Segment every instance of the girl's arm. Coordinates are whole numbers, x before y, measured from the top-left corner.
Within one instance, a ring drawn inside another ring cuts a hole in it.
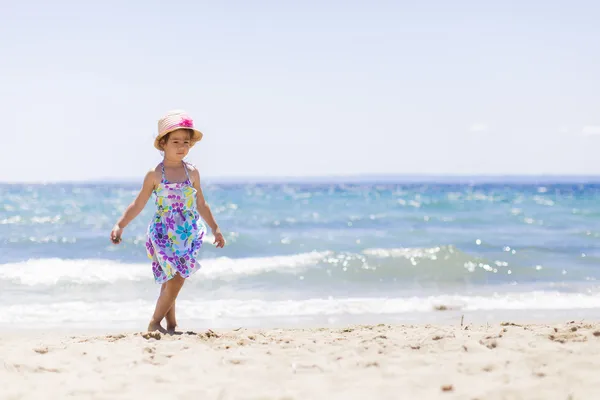
[[[207,202],[206,201],[203,194],[200,183],[200,176],[198,170],[194,168],[192,171],[193,183],[194,188],[197,190],[197,209],[199,213],[202,218],[210,227],[215,238],[215,242],[217,245],[217,247],[224,247],[225,243],[224,238]]]
[[[143,210],[153,191],[155,186],[155,171],[153,170],[147,173],[144,179],[142,187],[136,198],[134,200],[126,209],[123,214],[117,222],[111,233],[111,238],[115,243],[119,243],[123,229]]]

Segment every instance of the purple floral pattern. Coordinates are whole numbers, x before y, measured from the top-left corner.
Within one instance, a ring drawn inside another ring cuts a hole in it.
[[[186,278],[193,274],[201,267],[198,261],[199,251],[202,245],[206,227],[201,223],[199,214],[196,208],[196,191],[188,178],[185,182],[177,183],[170,183],[165,179],[163,170],[163,179],[154,192],[155,196],[156,213],[148,229],[148,238],[146,242],[147,255],[152,261],[152,272],[157,283],[163,283],[174,277],[177,273]]]

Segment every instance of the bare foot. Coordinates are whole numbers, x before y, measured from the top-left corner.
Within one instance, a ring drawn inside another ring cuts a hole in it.
[[[166,330],[162,327],[160,323],[154,322],[156,321],[151,320],[148,326],[147,331],[150,332],[158,331],[161,333],[167,333],[167,330]]]
[[[177,329],[177,325],[171,326],[172,325],[167,325],[167,330],[168,334],[173,335],[181,335],[183,332],[175,330]]]

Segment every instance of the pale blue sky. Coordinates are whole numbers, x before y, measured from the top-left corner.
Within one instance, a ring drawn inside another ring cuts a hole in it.
[[[0,158],[0,181],[31,181],[139,178],[161,158],[152,145],[157,119],[170,108],[187,109],[206,136],[188,157],[206,177],[363,174],[599,174],[600,118],[600,3],[595,1],[168,1],[22,1],[3,2],[0,17],[0,98],[3,154]]]

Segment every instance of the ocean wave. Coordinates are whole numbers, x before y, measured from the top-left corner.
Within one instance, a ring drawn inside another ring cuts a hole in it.
[[[18,263],[0,264],[0,280],[8,280],[23,285],[53,285],[63,282],[82,284],[96,283],[100,282],[111,283],[119,281],[135,281],[146,280],[151,277],[151,270],[148,263],[123,263],[111,260],[95,259],[84,259],[74,260],[53,258],[55,259],[35,259]],[[283,272],[316,264],[320,260],[328,256],[331,252],[312,252],[286,256],[240,258],[236,259],[224,257],[212,259],[201,260],[202,267],[198,275],[211,279],[253,275],[273,271]]]
[[[478,283],[501,282],[515,282],[534,279],[544,280],[587,279],[585,273],[574,269],[567,271],[544,268],[538,265],[520,265],[509,259],[487,259],[470,255],[451,246],[440,246],[429,248],[369,248],[359,253],[326,251],[266,257],[232,258],[224,257],[201,260],[202,267],[198,274],[200,281],[221,281],[225,284],[238,280],[277,284],[300,280],[307,284],[328,284],[332,282],[354,282],[359,283],[404,282],[454,283],[469,282]],[[100,259],[54,259],[37,259],[16,263],[0,264],[0,282],[5,281],[25,286],[71,284],[105,284],[123,281],[130,282],[148,281],[152,279],[149,263],[129,263]]]

